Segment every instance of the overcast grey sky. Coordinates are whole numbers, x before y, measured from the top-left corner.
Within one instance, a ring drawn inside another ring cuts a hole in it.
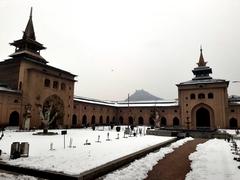
[[[120,0],[0,0],[0,60],[6,59],[14,50],[8,43],[21,38],[29,17],[30,7],[33,6],[33,21],[37,40],[48,48],[40,54],[49,61],[49,65],[66,70],[78,75],[75,87],[75,95],[111,100],[119,100],[126,99],[128,93],[132,94],[137,89],[143,89],[159,97],[169,99],[177,98],[177,88],[175,84],[189,80],[193,77],[191,70],[195,67],[199,57],[199,49],[202,44],[205,59],[213,70],[212,77],[229,80],[240,80],[240,0]],[[229,84],[229,95],[234,94],[240,95],[240,83]]]

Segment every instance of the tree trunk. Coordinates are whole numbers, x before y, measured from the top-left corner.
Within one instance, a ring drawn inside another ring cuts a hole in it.
[[[46,127],[44,127],[43,132],[45,134],[49,133],[48,132],[48,128]]]

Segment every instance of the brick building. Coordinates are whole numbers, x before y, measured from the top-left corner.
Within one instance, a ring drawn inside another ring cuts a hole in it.
[[[112,123],[119,124],[153,125],[157,122],[160,126],[164,127],[196,129],[235,128],[240,128],[240,98],[235,96],[228,97],[228,81],[220,79],[215,79],[210,76],[212,69],[207,66],[201,50],[198,66],[192,70],[194,76],[192,80],[177,84],[178,90],[178,100],[166,101],[167,100],[135,101],[126,101],[116,102],[99,100],[74,96],[74,91],[75,75],[63,70],[50,66],[46,60],[41,56],[40,51],[46,49],[42,44],[36,41],[32,19],[32,11],[22,38],[9,44],[15,47],[15,52],[9,56],[10,58],[0,62],[0,126],[18,126],[23,129],[36,128],[40,128],[41,126],[39,107],[47,107],[53,104],[53,111],[58,113],[57,117],[52,125],[53,128],[70,127],[81,127],[94,124],[108,124]]]

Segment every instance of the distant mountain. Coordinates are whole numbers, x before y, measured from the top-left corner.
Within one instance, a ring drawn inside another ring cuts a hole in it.
[[[163,100],[163,99],[153,95],[146,91],[142,89],[143,90],[136,90],[135,93],[129,96],[129,101],[150,101],[159,100]],[[127,99],[124,101],[128,101],[128,97]]]

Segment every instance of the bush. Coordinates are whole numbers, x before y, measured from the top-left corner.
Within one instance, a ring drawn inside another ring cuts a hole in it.
[[[121,128],[120,126],[117,126],[116,129],[117,132],[120,132]]]

